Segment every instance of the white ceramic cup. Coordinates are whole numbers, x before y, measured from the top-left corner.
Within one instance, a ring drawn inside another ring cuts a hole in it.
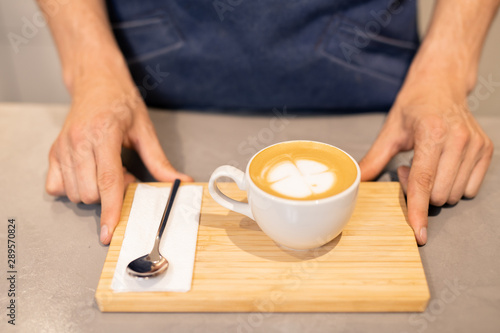
[[[256,221],[260,228],[272,239],[279,244],[292,249],[305,250],[319,247],[329,242],[340,234],[350,218],[355,206],[360,180],[360,169],[356,161],[348,154],[338,148],[334,147],[340,150],[352,160],[357,170],[357,176],[352,185],[342,192],[326,198],[315,200],[298,200],[286,199],[269,194],[261,189],[254,183],[249,175],[249,168],[253,160],[260,152],[256,153],[247,165],[246,173],[232,166],[226,165],[218,167],[211,175],[208,187],[212,198],[223,207],[244,215]],[[217,180],[222,177],[229,177],[237,184],[240,189],[247,192],[248,203],[240,202],[230,198],[221,192],[217,186]]]

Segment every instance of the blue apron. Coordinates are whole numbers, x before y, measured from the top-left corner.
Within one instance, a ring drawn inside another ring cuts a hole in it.
[[[270,111],[274,108],[312,112],[352,112],[388,110],[393,102],[419,44],[416,22],[416,2],[411,0],[311,0],[307,1],[287,0],[177,0],[107,0],[107,8],[116,39],[128,63],[132,75],[147,105],[165,108]]]

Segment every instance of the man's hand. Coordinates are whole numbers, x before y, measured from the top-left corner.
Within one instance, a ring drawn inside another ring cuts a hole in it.
[[[362,174],[362,180],[370,180],[377,176],[394,155],[401,151],[415,150],[411,168],[403,166],[398,169],[398,175],[403,188],[407,194],[409,222],[415,233],[418,243],[422,245],[427,242],[427,219],[429,202],[433,205],[455,204],[463,197],[472,198],[477,194],[491,160],[493,152],[493,144],[477,123],[468,109],[465,96],[448,93],[444,90],[445,86],[437,87],[423,85],[411,87],[411,94],[404,93],[400,94],[375,142],[365,157],[360,163]]]
[[[119,220],[123,199],[124,190],[127,184],[134,181],[134,177],[127,173],[123,168],[120,154],[122,146],[129,147],[136,150],[153,176],[160,181],[172,181],[176,178],[190,182],[191,178],[176,171],[168,161],[161,147],[143,101],[135,90],[124,91],[120,86],[90,82],[73,95],[73,103],[64,125],[49,154],[49,169],[45,188],[49,194],[57,196],[67,196],[73,202],[82,202],[88,204],[101,202],[102,206],[100,241],[107,245]]]
[[[100,238],[102,243],[108,244],[119,220],[125,186],[135,179],[122,168],[121,153],[122,146],[135,149],[152,175],[159,181],[171,181],[177,178],[186,181],[193,180],[189,177],[179,173],[172,167],[162,150],[145,106],[135,86],[124,59],[113,36],[107,14],[104,0],[77,0],[68,2],[55,13],[51,12],[51,0],[36,0],[45,13],[61,58],[65,83],[72,96],[72,106],[60,134],[53,145],[49,155],[49,169],[45,188],[49,194],[68,197],[73,202],[95,203],[100,201],[102,205]]]
[[[363,180],[371,180],[379,174],[392,157],[399,152],[414,149],[414,156],[411,168],[405,166],[399,168],[398,173],[401,183],[407,194],[409,222],[414,231],[418,243],[422,245],[427,242],[427,220],[429,203],[440,206],[446,203],[455,204],[463,197],[473,198],[477,193],[490,163],[493,152],[493,144],[477,123],[468,109],[466,99],[467,95],[474,87],[477,75],[477,68],[482,46],[489,27],[500,4],[500,0],[486,0],[479,2],[463,0],[437,0],[431,24],[426,36],[409,70],[404,83],[381,131],[374,144],[360,164]]]

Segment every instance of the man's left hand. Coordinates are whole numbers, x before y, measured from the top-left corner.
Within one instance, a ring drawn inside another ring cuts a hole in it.
[[[462,197],[471,198],[476,195],[485,176],[493,154],[493,144],[476,121],[467,106],[465,94],[453,92],[444,81],[443,85],[425,84],[417,86],[408,86],[400,92],[374,144],[360,163],[362,181],[373,180],[397,153],[414,149],[414,155],[411,167],[403,166],[398,168],[399,179],[407,195],[408,213],[409,222],[414,231],[418,243],[423,246],[427,241],[428,208],[429,204],[441,206],[447,203],[452,205],[457,203]]]

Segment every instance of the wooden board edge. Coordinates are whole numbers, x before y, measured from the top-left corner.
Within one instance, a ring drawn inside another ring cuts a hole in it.
[[[426,294],[423,295],[425,302],[422,306],[421,312],[425,311],[430,300],[431,296],[426,274],[423,265],[423,261],[419,250],[418,249],[419,245],[414,237],[413,240],[414,244],[417,249],[417,253],[419,258],[420,268],[421,272],[424,274],[424,278],[426,290]],[[399,202],[407,224],[411,228],[409,221],[408,214],[408,210],[406,201],[405,194],[401,185],[399,182],[391,182],[396,183],[399,187]]]
[[[103,312],[129,312],[133,313],[152,312],[177,313],[195,312],[202,313],[211,312],[240,313],[251,312],[274,313],[314,313],[353,312],[361,313],[386,312],[424,312],[428,303],[428,299],[424,296],[420,298],[392,300],[365,300],[361,299],[357,300],[330,300],[306,305],[300,302],[295,306],[291,304],[276,304],[269,300],[261,300],[258,302],[246,300],[234,300],[228,299],[223,301],[211,300],[207,300],[203,302],[203,306],[191,300],[170,302],[165,302],[165,299],[138,299],[136,295],[130,296],[113,294],[110,298],[106,298],[106,295],[100,295],[101,305],[100,310]]]

